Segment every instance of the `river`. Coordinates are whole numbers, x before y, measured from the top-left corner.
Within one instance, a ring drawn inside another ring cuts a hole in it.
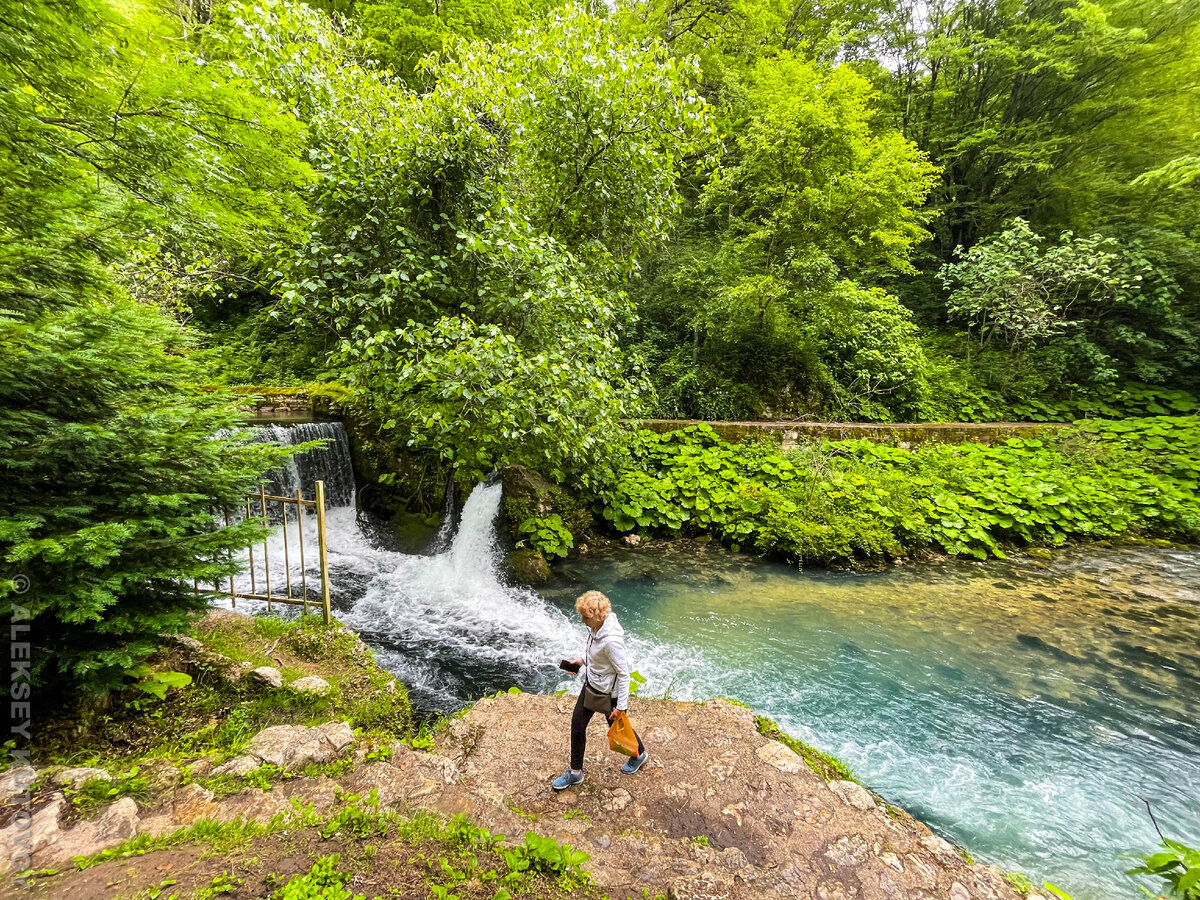
[[[504,584],[494,523],[501,488],[480,485],[464,506],[458,531],[445,551],[424,555],[398,552],[386,536],[360,525],[350,505],[330,511],[330,550],[338,614],[376,649],[381,662],[408,684],[415,704],[427,711],[452,711],[477,697],[514,685],[530,691],[576,687],[553,667],[559,658],[581,655],[584,633],[572,608],[574,596],[591,587],[607,592],[628,634],[635,668],[647,678],[643,694],[693,700],[722,695],[740,698],[796,735],[844,760],[867,786],[925,821],[981,860],[1057,884],[1079,900],[1141,896],[1120,854],[1153,848],[1158,842],[1145,802],[1168,834],[1196,846],[1200,834],[1200,552],[1153,548],[1074,550],[1046,563],[1030,559],[909,565],[874,574],[850,574],[785,566],[697,542],[656,545],[570,560],[540,593]]]

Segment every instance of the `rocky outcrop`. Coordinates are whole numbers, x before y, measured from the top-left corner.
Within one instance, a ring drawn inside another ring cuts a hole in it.
[[[615,897],[665,894],[678,900],[1014,900],[1020,897],[993,868],[972,864],[952,844],[852,781],[822,779],[793,750],[759,733],[752,711],[728,702],[636,701],[631,714],[649,749],[650,760],[635,777],[619,773],[624,758],[609,752],[600,720],[591,730],[583,784],[555,794],[548,783],[566,764],[572,696],[507,694],[481,701],[438,735],[434,753],[420,753],[399,742],[368,755],[342,722],[311,728],[279,725],[256,734],[245,759],[287,767],[333,758],[353,748],[353,768],[338,777],[300,777],[281,780],[266,791],[252,787],[219,802],[198,784],[176,785],[142,811],[130,797],[119,800],[91,821],[68,826],[66,799],[56,791],[23,826],[33,836],[36,867],[50,866],[118,844],[134,834],[164,834],[203,819],[266,821],[304,805],[326,815],[352,796],[376,796],[383,808],[432,810],[446,817],[461,812],[494,832],[518,837],[531,830],[588,851],[588,868],[602,892]],[[7,861],[17,822],[0,833],[0,865]]]
[[[510,554],[508,561],[508,568],[510,576],[519,584],[532,585],[540,585],[548,582],[551,574],[548,562],[540,550],[529,548],[521,548]]]
[[[307,676],[295,680],[288,684],[288,688],[294,692],[322,695],[328,693],[332,688],[330,684],[324,679],[318,676]]]
[[[753,712],[728,702],[686,703],[636,700],[631,714],[648,747],[651,759],[637,776],[623,776],[618,769],[624,758],[609,752],[601,726],[592,728],[582,786],[555,795],[548,782],[565,768],[568,749],[568,724],[574,698],[521,694],[483,700],[439,739],[439,751],[455,763],[469,792],[473,817],[494,830],[519,834],[528,828],[583,848],[593,856],[587,867],[610,896],[665,893],[681,900],[777,900],[800,898],[1014,900],[1019,896],[995,869],[970,864],[945,840],[851,781],[824,782],[793,750],[758,733]]]
[[[513,545],[519,545],[528,540],[528,535],[520,532],[521,525],[530,519],[541,520],[557,517],[561,525],[577,539],[590,530],[593,520],[588,503],[560,486],[553,483],[521,465],[511,465],[503,470],[502,522],[504,531]],[[540,550],[518,546],[509,558],[509,576],[519,583],[534,585],[544,583],[549,577],[549,564]]]

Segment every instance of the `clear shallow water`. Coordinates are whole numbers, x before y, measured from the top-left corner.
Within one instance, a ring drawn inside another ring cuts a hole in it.
[[[590,587],[606,591],[627,631],[635,667],[648,678],[645,694],[697,699],[717,695],[738,696],[794,734],[844,759],[867,785],[960,843],[979,859],[1056,883],[1080,900],[1141,896],[1117,854],[1154,848],[1158,840],[1142,800],[1149,800],[1167,834],[1200,846],[1200,552],[1148,549],[1077,551],[1048,564],[1027,560],[911,566],[869,576],[800,570],[698,543],[646,548],[572,561],[543,592],[505,585],[493,522],[500,500],[500,486],[480,486],[469,497],[452,541],[443,533],[425,555],[400,553],[389,537],[358,522],[352,504],[329,511],[329,553],[338,615],[375,647],[379,660],[407,684],[415,704],[426,711],[453,711],[474,698],[514,685],[530,691],[569,686],[554,666],[559,658],[579,656],[585,636],[572,607],[574,597]],[[313,474],[354,489],[347,461],[334,445]]]
[[[1139,895],[1118,853],[1152,848],[1158,841],[1142,798],[1150,801],[1161,825],[1176,837],[1200,843],[1200,553],[1163,550],[1112,550],[1072,554],[1043,568],[1033,561],[925,565],[866,575],[802,571],[699,545],[679,549],[645,550],[575,563],[544,594],[564,609],[585,585],[608,592],[626,629],[655,646],[671,646],[671,660],[660,660],[651,649],[633,664],[652,679],[643,690],[680,696],[732,695],[778,720],[785,729],[842,758],[867,785],[968,848],[977,858],[1052,881],[1080,899]]]

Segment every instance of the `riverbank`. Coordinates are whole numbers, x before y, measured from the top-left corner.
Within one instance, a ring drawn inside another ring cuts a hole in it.
[[[1012,549],[1059,546],[1068,541],[1141,537],[1183,542],[1200,540],[1200,418],[1163,416],[1137,420],[1083,422],[1030,438],[1013,437],[1000,444],[926,444],[910,449],[867,440],[827,441],[798,446],[785,453],[772,443],[730,443],[705,424],[659,434],[643,430],[632,436],[629,454],[596,493],[597,532],[641,537],[709,536],[732,547],[810,565],[840,565],[903,558],[927,549],[980,559],[1003,557]],[[548,558],[570,555],[585,539],[575,540],[576,526],[554,507],[552,489],[524,517],[510,515],[514,535]]]
[[[79,736],[76,753],[40,767],[30,794],[33,896],[101,900],[133,896],[258,898],[275,894],[289,878],[320,879],[314,859],[360,894],[423,898],[446,886],[463,898],[494,897],[514,870],[508,852],[534,860],[512,879],[537,897],[664,896],[685,900],[926,896],[954,900],[1013,900],[1019,895],[997,870],[972,864],[962,852],[818,758],[809,764],[771,724],[732,702],[636,701],[633,715],[651,750],[651,761],[637,777],[622,776],[599,727],[593,729],[583,786],[557,795],[547,787],[566,757],[571,696],[515,694],[482,700],[430,738],[398,737],[336,719],[309,725],[314,709],[295,708],[278,723],[221,746],[172,732],[173,749],[146,737],[129,742],[113,732]],[[227,673],[220,649],[244,648],[260,635],[254,622],[225,614],[200,629],[202,648],[184,640],[175,661]],[[141,734],[131,720],[170,724],[193,685],[125,714],[123,734]],[[248,721],[264,707],[261,697],[285,697],[262,672],[250,697],[219,712],[225,721]],[[6,862],[22,825],[11,815],[1,834]],[[373,662],[361,652],[341,657],[370,676]],[[345,667],[332,667],[316,677],[344,687]],[[327,640],[342,641],[345,633],[330,629]],[[16,796],[19,773],[7,775]]]

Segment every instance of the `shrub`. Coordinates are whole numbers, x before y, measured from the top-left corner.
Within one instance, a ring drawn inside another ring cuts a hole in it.
[[[1005,555],[1002,547],[1135,533],[1187,540],[1200,535],[1197,489],[1200,482],[1200,420],[1194,417],[1158,417],[1134,420],[1085,422],[1042,439],[1013,438],[997,446],[928,444],[911,451],[863,440],[804,445],[785,455],[769,444],[730,445],[705,425],[661,435],[639,431],[629,463],[598,496],[598,513],[618,531],[644,530],[673,534],[712,533],[739,549],[744,546],[803,560],[826,562],[857,557],[898,556],[926,544],[980,558]]]

